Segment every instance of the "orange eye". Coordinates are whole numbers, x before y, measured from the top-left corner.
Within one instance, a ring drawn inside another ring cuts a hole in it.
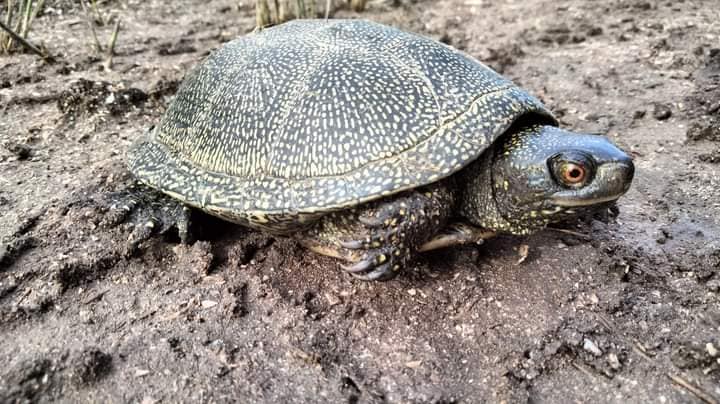
[[[573,163],[566,163],[562,165],[561,173],[561,177],[562,181],[569,185],[576,185],[581,183],[585,181],[586,177],[586,171],[584,167],[580,165]]]
[[[595,174],[597,164],[592,156],[582,151],[569,151],[560,153],[552,157],[549,161],[549,169],[554,180],[559,185],[567,188],[576,189],[584,186],[591,182]]]

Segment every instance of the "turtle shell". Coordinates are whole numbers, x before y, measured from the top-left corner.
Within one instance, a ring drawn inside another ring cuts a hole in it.
[[[233,40],[210,55],[186,77],[161,121],[130,148],[128,157],[130,171],[142,181],[186,203],[226,219],[251,226],[282,230],[324,214],[437,181],[453,174],[473,161],[522,115],[537,114],[552,118],[541,102],[468,55],[436,41],[376,23],[359,20],[296,20]]]

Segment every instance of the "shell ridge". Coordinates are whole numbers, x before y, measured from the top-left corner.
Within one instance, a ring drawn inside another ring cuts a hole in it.
[[[428,138],[409,148],[403,150],[396,155],[396,158],[401,158],[398,156],[404,156],[408,151],[424,147],[426,142],[430,142],[435,134],[448,129],[448,125],[459,119],[464,115],[471,111],[473,105],[481,101],[485,98],[493,95],[515,87],[511,85],[507,85],[476,97],[473,100],[467,108],[459,113],[451,119],[447,120],[436,128]],[[341,178],[356,172],[362,171],[366,167],[374,164],[378,160],[373,160],[362,165],[349,172],[336,174],[324,175],[320,175],[310,178],[305,178],[297,182],[308,180]],[[202,173],[206,173],[215,176],[220,176],[234,179],[238,179],[238,176],[229,175],[225,173],[207,170],[203,170]],[[167,149],[171,152],[168,157],[181,161],[192,166],[192,162],[188,161],[182,156]],[[288,178],[266,175],[263,179],[271,180],[288,181]],[[156,143],[159,147],[167,148],[166,144]],[[253,180],[244,179],[249,182]]]

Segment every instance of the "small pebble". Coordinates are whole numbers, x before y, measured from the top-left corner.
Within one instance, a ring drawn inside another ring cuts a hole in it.
[[[211,308],[217,305],[218,304],[216,301],[208,300],[204,300],[201,302],[201,306],[206,309],[209,308]]]
[[[666,120],[670,118],[672,114],[672,112],[669,106],[662,104],[655,104],[653,112],[653,117],[658,120]]]
[[[592,340],[585,338],[583,344],[583,349],[589,352],[595,356],[601,356],[602,352],[599,348]]]
[[[603,29],[602,28],[598,26],[595,26],[588,29],[587,34],[589,36],[597,36],[602,34],[603,33]]]
[[[706,346],[706,350],[711,357],[715,357],[718,356],[718,352],[717,348],[714,347],[713,343],[707,343]]]
[[[620,362],[616,354],[612,353],[608,354],[607,359],[608,363],[613,370],[619,370],[621,366]]]
[[[339,304],[342,303],[341,299],[335,295],[331,293],[325,293],[325,297],[328,302],[328,303],[330,306],[334,306]]]
[[[520,264],[524,262],[527,258],[529,254],[529,245],[525,244],[522,244],[519,249],[518,254],[519,252],[519,258],[516,264]]]
[[[5,148],[16,156],[18,160],[25,160],[29,158],[32,154],[32,150],[30,146],[26,144],[20,143],[10,143],[5,145]]]
[[[633,117],[632,115],[633,120],[636,120],[644,118],[646,114],[646,111],[644,110],[637,110],[633,112]]]
[[[411,361],[406,363],[405,366],[409,368],[414,369],[420,367],[422,363],[423,362],[419,360],[417,361]]]

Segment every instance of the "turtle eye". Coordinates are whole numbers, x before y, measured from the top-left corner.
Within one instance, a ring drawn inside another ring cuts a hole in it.
[[[569,162],[561,165],[560,179],[566,184],[572,186],[583,183],[586,177],[586,170],[582,165],[574,163]]]
[[[579,153],[572,153],[572,155],[567,154],[563,155],[555,156],[552,163],[552,169],[555,179],[562,185],[566,187],[575,188],[582,187],[590,181],[594,166],[593,161],[589,156],[585,156]]]

